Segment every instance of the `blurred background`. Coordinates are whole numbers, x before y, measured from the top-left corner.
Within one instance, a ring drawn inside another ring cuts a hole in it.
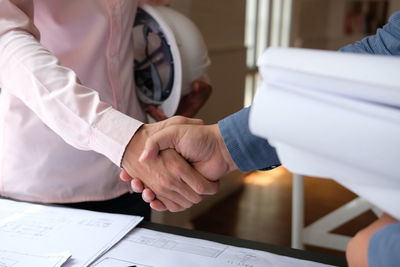
[[[207,124],[212,124],[250,104],[260,82],[256,65],[257,59],[267,47],[274,46],[335,50],[375,33],[377,29],[385,24],[392,13],[400,9],[400,0],[172,0],[172,7],[186,15],[196,23],[205,38],[212,64],[209,74],[214,89],[212,95],[197,117],[204,119]],[[210,197],[198,205],[184,212],[174,214],[153,212],[152,221],[279,245],[292,246],[342,256],[349,237],[376,219],[375,209],[365,204],[356,203],[357,196],[331,180],[314,177],[300,177],[300,183],[293,187],[293,175],[282,166],[272,171],[244,173],[237,171],[222,179],[220,192],[216,196]],[[316,231],[305,228],[324,216],[328,216],[317,227]],[[292,227],[292,213],[297,210],[296,227]],[[346,204],[344,213],[330,213]],[[291,198],[294,192],[296,199]],[[293,235],[297,236],[293,243]],[[295,203],[292,209],[292,199]]]

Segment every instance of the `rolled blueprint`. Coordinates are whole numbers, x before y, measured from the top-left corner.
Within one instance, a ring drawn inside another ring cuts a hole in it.
[[[258,64],[262,79],[250,113],[250,130],[256,135],[266,138],[276,149],[282,164],[295,173],[320,177],[332,178],[341,184],[393,216],[400,220],[400,58],[396,57],[354,54],[304,49],[281,49],[275,48],[267,50],[259,60]]]

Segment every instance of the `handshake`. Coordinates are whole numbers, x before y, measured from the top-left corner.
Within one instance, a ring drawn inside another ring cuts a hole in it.
[[[180,116],[177,116],[152,124],[144,124],[136,133],[126,148],[122,163],[123,169],[120,176],[123,181],[130,181],[133,192],[142,193],[143,200],[148,202],[153,209],[160,211],[168,210],[174,212],[182,211],[201,201],[204,195],[214,195],[218,190],[219,184],[218,179],[237,168],[224,143],[217,124],[211,125],[203,125],[203,121],[198,119],[192,119]]]

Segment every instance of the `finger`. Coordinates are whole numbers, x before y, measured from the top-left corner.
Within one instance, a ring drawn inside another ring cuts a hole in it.
[[[174,203],[179,206],[179,209],[178,209],[174,211],[178,211],[182,209],[186,209],[192,206],[194,203],[190,201],[180,192],[173,190],[174,186],[172,186],[170,190],[166,191],[161,191],[157,193],[156,198],[159,199],[167,206],[168,210],[172,211],[174,210],[170,208],[175,206],[171,205],[170,202]],[[185,189],[181,189],[181,191],[186,191],[186,187]],[[167,204],[165,201],[163,200],[167,200]],[[188,187],[187,185],[184,186]]]
[[[192,87],[193,87],[197,85],[203,88],[209,87],[212,88],[212,84],[211,86],[210,81],[196,80],[192,82]]]
[[[154,159],[158,155],[159,151],[171,148],[175,149],[176,140],[180,140],[180,133],[179,128],[171,128],[180,124],[204,125],[204,121],[200,119],[196,119],[188,118],[181,116],[175,116],[165,121],[165,125],[162,127],[163,129],[156,133],[146,141],[144,149],[142,153],[139,158],[139,162],[143,163],[149,160]]]
[[[185,210],[186,208],[179,204],[166,198],[159,196],[157,196],[157,199],[165,206],[168,211],[173,212],[177,212]],[[158,203],[157,201],[156,203]]]
[[[217,193],[219,187],[219,183],[212,182],[207,179],[194,169],[194,168],[187,164],[187,165],[184,170],[183,168],[178,175],[196,194],[201,195],[213,195]]]
[[[157,198],[162,197],[166,198],[180,205],[185,208],[190,207],[193,203],[197,203],[201,201],[202,197],[194,191],[184,182],[180,178],[181,173],[186,172],[184,171],[192,169],[188,163],[175,151],[171,149],[161,152],[161,156],[166,163],[166,165],[163,165],[164,171],[163,169],[163,174],[155,176],[153,180],[150,184],[146,184],[152,189],[152,191],[156,194]],[[144,197],[145,201],[152,200],[154,197],[150,199],[145,199],[148,196],[144,196]]]
[[[167,209],[167,208],[160,200],[156,199],[150,202],[150,207],[155,210],[160,211],[166,211]]]
[[[209,84],[203,81],[195,81],[193,82],[192,83],[192,92],[197,93],[201,93],[199,92],[207,93],[205,94],[211,93],[212,89],[212,86]]]
[[[146,112],[157,121],[162,121],[167,119],[167,118],[163,111],[155,106],[153,105],[147,105],[146,108]]]
[[[168,166],[171,176],[175,178],[170,181],[165,181],[164,184],[166,184],[168,188],[175,191],[179,195],[183,196],[187,200],[192,203],[199,203],[202,199],[202,195],[207,194],[215,194],[219,186],[209,181],[197,172],[192,166],[187,163],[188,162],[173,150],[167,150],[162,152],[162,155],[169,155],[170,157],[168,161],[169,162]]]
[[[167,117],[162,110],[158,108],[154,108],[153,111],[154,118],[158,121],[162,121],[167,119]]]
[[[155,200],[155,196],[156,197],[154,193],[151,189],[147,188],[145,188],[142,193],[142,198],[145,202],[149,203],[154,200]]]
[[[194,190],[187,184],[183,181],[182,180],[178,180],[176,186],[171,187],[171,189],[175,190],[175,192],[183,197],[189,202],[192,204],[196,204],[200,202],[203,198],[202,195],[201,195]]]
[[[123,169],[122,169],[120,173],[120,179],[126,182],[131,180],[132,179],[130,175]]]
[[[200,82],[198,81],[194,81],[192,84],[192,92],[197,93],[200,91]]]
[[[138,193],[142,193],[144,189],[144,185],[140,179],[136,178],[132,178],[131,183],[131,187],[134,192]]]

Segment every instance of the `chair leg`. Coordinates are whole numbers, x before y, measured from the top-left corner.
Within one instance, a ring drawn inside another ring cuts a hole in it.
[[[292,222],[291,245],[292,248],[300,249],[304,249],[303,242],[303,238],[302,233],[303,235],[304,221],[304,177],[301,175],[293,174],[292,197]]]

